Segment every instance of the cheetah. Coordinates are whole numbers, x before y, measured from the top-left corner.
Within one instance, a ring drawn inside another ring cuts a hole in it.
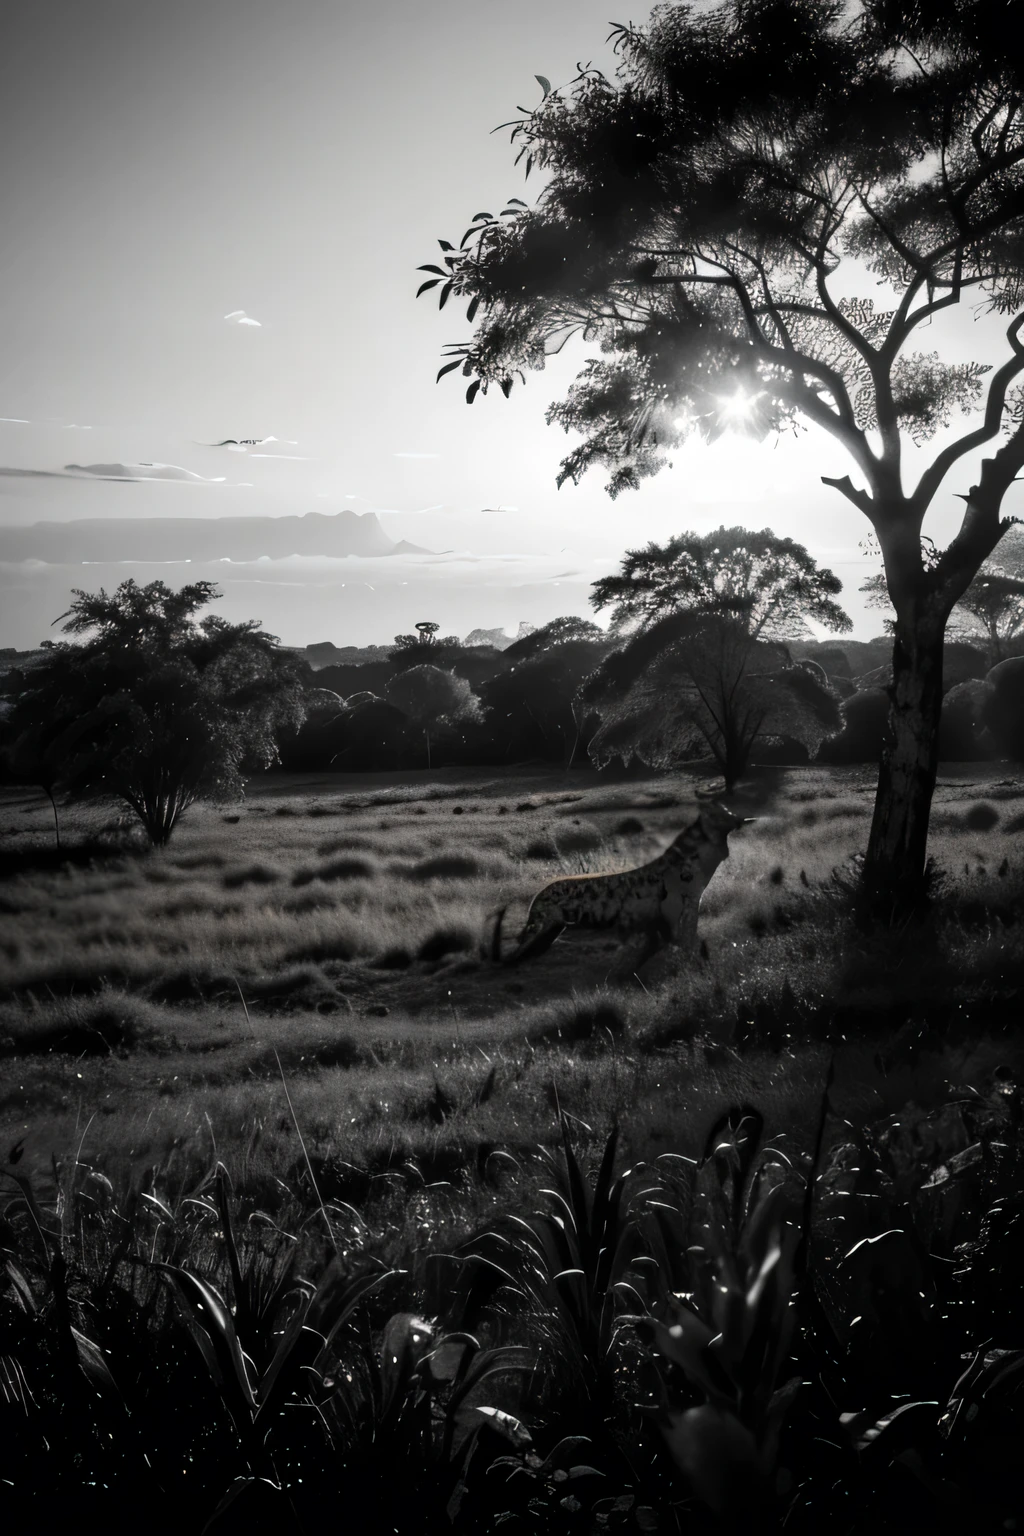
[[[669,941],[689,950],[695,946],[698,907],[702,894],[720,863],[730,855],[726,837],[752,819],[732,814],[721,805],[706,806],[658,858],[635,869],[600,875],[566,876],[547,885],[534,898],[515,948],[504,960],[511,965],[544,953],[566,927],[611,928],[643,935],[647,941],[643,957],[635,962],[638,967]],[[497,918],[492,953],[499,960],[502,911]]]

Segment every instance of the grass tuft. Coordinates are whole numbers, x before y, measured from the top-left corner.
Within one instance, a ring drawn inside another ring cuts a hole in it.
[[[222,878],[222,884],[227,889],[237,889],[247,885],[267,885],[279,882],[283,877],[281,870],[265,864],[253,864],[239,869],[228,871]]]
[[[425,881],[448,878],[459,879],[471,878],[480,874],[482,867],[479,860],[471,855],[454,854],[441,854],[421,861],[408,870],[408,878],[417,881]]]
[[[461,925],[450,925],[436,930],[420,943],[416,956],[422,962],[437,962],[454,953],[467,953],[475,950],[478,943],[478,937],[470,927]]]

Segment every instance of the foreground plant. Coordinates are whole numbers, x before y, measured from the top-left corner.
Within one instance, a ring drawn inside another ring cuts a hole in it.
[[[694,1289],[686,1294],[667,1294],[660,1315],[641,1322],[656,1351],[660,1391],[656,1414],[670,1453],[704,1502],[728,1529],[751,1529],[774,1500],[780,1427],[802,1384],[799,1374],[786,1373],[796,1326],[797,1249],[802,1237],[797,1205],[783,1181],[764,1188],[767,1170],[783,1161],[770,1155],[754,1164],[764,1121],[749,1107],[722,1118],[710,1133],[702,1167],[709,1176],[700,1245],[692,1249]],[[704,1399],[684,1407],[687,1395]]]

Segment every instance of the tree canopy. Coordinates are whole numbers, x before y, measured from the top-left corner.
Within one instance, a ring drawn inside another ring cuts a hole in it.
[[[781,640],[802,638],[810,634],[808,618],[836,632],[850,631],[853,623],[834,599],[843,585],[830,570],[819,568],[804,546],[765,529],[758,532],[724,526],[709,534],[682,533],[661,546],[651,541],[644,549],[627,551],[619,572],[594,582],[589,600],[596,611],[611,607],[613,629],[644,627],[674,612],[686,610],[730,615],[751,637]]]
[[[453,728],[482,718],[481,702],[472,691],[469,681],[453,672],[427,664],[420,664],[400,672],[388,682],[386,689],[387,702],[400,710],[424,732],[429,767],[431,758],[431,736],[441,730]]]
[[[797,741],[813,758],[822,742],[842,726],[838,698],[819,677],[820,667],[792,664],[785,646],[753,638],[734,618],[686,610],[659,619],[608,656],[582,686],[580,699],[599,714],[601,723],[590,744],[590,755],[599,767],[619,756],[627,765],[634,756],[654,767],[666,767],[699,756],[712,755],[730,790],[745,770],[756,743]]]
[[[220,593],[205,580],[172,592],[161,580],[142,587],[128,579],[113,594],[76,591],[63,628],[67,633],[88,636],[81,644],[57,643],[34,669],[8,720],[12,763],[27,780],[74,794],[119,799],[140,819],[154,845],[167,842],[184,810],[198,797],[231,798],[242,792],[245,773],[269,767],[277,758],[277,735],[301,724],[305,711],[300,664],[254,621],[233,625],[213,614],[197,621],[196,613]]]
[[[550,419],[587,436],[563,463],[562,478],[577,478],[593,463],[609,467],[613,495],[659,469],[673,445],[694,431],[711,440],[741,422],[760,436],[804,419],[836,435],[871,483],[897,473],[901,431],[921,440],[981,399],[987,367],[904,350],[934,315],[972,293],[999,312],[1013,315],[1024,301],[1023,185],[1024,81],[1018,48],[1008,42],[1004,5],[988,0],[922,6],[909,0],[870,0],[855,9],[827,0],[729,0],[710,7],[659,5],[645,28],[616,25],[611,32],[620,65],[615,80],[589,68],[512,126],[523,154],[549,177],[533,210],[515,200],[500,216],[480,215],[458,247],[443,241],[445,267],[435,269],[442,303],[452,294],[468,300],[470,320],[482,313],[473,341],[455,345],[446,368],[462,367],[471,397],[496,382],[509,392],[517,372],[540,365],[572,335],[600,341],[607,358],[589,362],[566,400],[552,407]],[[946,472],[970,448],[996,435],[1024,356],[1013,322],[1010,361],[991,379],[982,434],[942,455],[918,487],[911,511],[922,516]],[[873,278],[864,297],[834,297],[830,280],[850,264]],[[871,290],[879,284],[896,298],[893,309],[877,309]],[[1019,425],[1003,464],[1023,454]],[[1020,418],[1020,392],[1011,401],[1011,425]],[[871,495],[846,491],[866,511]]]
[[[600,644],[607,639],[605,632],[593,621],[572,615],[558,617],[526,634],[521,634],[504,649],[506,659],[518,664],[564,645],[585,642],[589,644]]]

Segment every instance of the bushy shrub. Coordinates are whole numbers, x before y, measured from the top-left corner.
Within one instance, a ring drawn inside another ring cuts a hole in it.
[[[986,682],[973,679],[955,685],[944,695],[939,729],[939,757],[946,761],[973,761],[986,759],[992,756],[991,741],[984,729],[983,718],[984,707],[992,688]]]
[[[884,689],[879,687],[862,688],[841,703],[843,726],[839,734],[823,744],[820,755],[823,761],[835,764],[879,761],[888,730],[889,699]]]
[[[991,689],[985,701],[982,714],[983,722],[990,732],[1000,754],[1018,762],[1024,761],[1024,657],[1014,657],[1000,663],[988,673],[986,680]]]

